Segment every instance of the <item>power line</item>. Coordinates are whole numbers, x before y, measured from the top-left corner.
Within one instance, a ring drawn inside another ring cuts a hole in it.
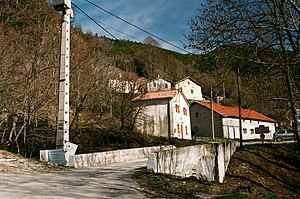
[[[88,0],[83,0],[85,1],[101,10],[115,17],[116,18],[117,18],[122,21],[138,29],[139,30],[148,34],[166,43],[189,54],[191,54],[190,52],[182,48],[171,43],[164,39],[153,34],[148,31],[143,29],[124,19],[118,16],[103,8]]]
[[[95,20],[91,17],[85,12],[75,4],[72,2],[72,5],[85,15],[87,17],[91,20],[96,24],[108,34],[115,39],[118,40],[115,36],[108,31],[101,25]]]
[[[94,19],[91,17],[85,12],[74,3],[72,1],[72,5],[85,15],[87,17],[91,20],[102,29],[107,33],[113,38],[117,41],[121,41],[120,40],[107,30],[102,26]],[[122,45],[126,48],[130,50],[132,52],[137,55],[142,59],[154,67],[158,69],[167,74],[172,76],[173,75],[169,73],[159,67],[155,65],[150,61],[144,58],[145,57],[141,55],[136,52],[131,48],[121,42],[121,46]]]
[[[103,26],[104,26],[111,29],[124,35],[131,38],[141,42],[139,39],[131,35],[125,33],[119,30],[105,24],[98,21],[98,20],[94,20],[96,21]],[[86,16],[86,15],[79,10],[79,13],[82,15]]]

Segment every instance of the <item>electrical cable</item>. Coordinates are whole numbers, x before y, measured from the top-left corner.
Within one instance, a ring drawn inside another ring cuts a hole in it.
[[[107,13],[124,22],[136,28],[141,31],[146,33],[164,42],[176,48],[189,54],[191,54],[190,52],[182,48],[171,43],[166,40],[155,35],[146,30],[145,30],[122,18],[101,7],[92,2],[88,0],[83,0],[85,1],[101,10]]]
[[[131,35],[125,33],[119,30],[109,26],[96,20],[94,21],[96,21],[103,26],[104,26],[111,29],[124,35],[138,41],[142,43],[139,39]],[[80,10],[79,9],[79,14],[86,16],[80,11]]]
[[[121,41],[120,40],[107,30],[94,19],[91,17],[85,12],[74,3],[72,1],[72,5],[85,15],[87,17],[91,20],[102,29],[113,38],[117,41]],[[146,59],[141,55],[136,52],[131,48],[127,46],[121,42],[121,46],[122,44],[125,48],[129,49],[132,53],[137,55],[142,59],[154,67],[158,69],[167,74],[172,76],[172,74],[167,72],[159,67],[155,65],[150,61]]]

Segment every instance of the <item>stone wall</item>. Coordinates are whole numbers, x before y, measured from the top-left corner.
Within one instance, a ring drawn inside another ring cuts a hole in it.
[[[144,158],[147,158],[149,154],[163,150],[168,150],[174,148],[176,148],[172,145],[168,145],[166,146],[159,146],[140,148],[126,149],[113,151],[99,152],[94,153],[82,154],[75,155],[74,160],[74,164],[75,168],[80,168],[93,167],[108,164],[121,162],[132,161]]]
[[[183,177],[187,177],[194,176],[204,181],[216,181],[222,183],[224,179],[227,168],[231,157],[236,150],[237,142],[229,142],[227,143],[217,143],[207,144],[177,148],[157,152],[150,155],[148,159],[147,168],[152,170],[157,173],[164,173],[178,176]]]
[[[191,121],[191,125],[193,136],[210,137],[212,136],[211,119],[211,110],[208,108],[194,102],[190,108]],[[222,116],[214,111],[214,129],[215,137],[223,137],[223,131]]]

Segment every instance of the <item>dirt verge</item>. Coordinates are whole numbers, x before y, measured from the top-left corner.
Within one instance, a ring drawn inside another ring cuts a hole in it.
[[[0,150],[0,173],[23,173],[21,174],[28,173],[44,173],[56,171],[66,170],[68,168],[60,166],[51,164],[44,162],[39,161],[35,159],[30,159],[24,158],[15,154],[2,150]]]

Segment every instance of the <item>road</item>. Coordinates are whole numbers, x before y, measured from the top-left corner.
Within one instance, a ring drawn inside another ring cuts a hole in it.
[[[0,174],[0,198],[4,199],[71,199],[78,198],[82,199],[97,198],[132,198],[136,199],[143,198],[147,198],[145,194],[140,191],[138,184],[129,178],[135,169],[146,166],[146,158],[137,162],[125,163],[121,163],[103,166],[95,168],[81,169],[73,169],[70,171],[57,172],[42,174]]]

